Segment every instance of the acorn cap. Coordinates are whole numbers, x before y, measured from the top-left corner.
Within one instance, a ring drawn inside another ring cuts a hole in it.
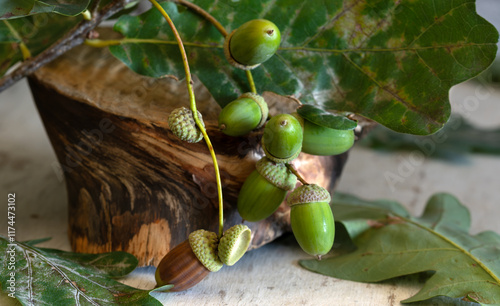
[[[323,202],[330,203],[331,199],[330,193],[324,188],[316,184],[310,184],[308,185],[302,185],[294,190],[288,197],[287,202],[289,206],[317,202]]]
[[[264,125],[267,120],[269,113],[268,106],[266,102],[262,96],[251,92],[248,92],[243,94],[238,98],[249,98],[253,100],[259,105],[261,112],[261,120],[257,126],[256,128],[260,128]]]
[[[218,248],[218,252],[220,260],[225,264],[229,266],[233,265],[244,255],[248,248],[250,244],[251,240],[251,230],[245,225],[239,224],[232,227],[225,232],[220,241]]]
[[[220,260],[217,254],[218,242],[218,238],[216,233],[208,231],[202,229],[193,232],[190,234],[188,240],[193,252],[201,263],[209,270],[212,272],[216,272],[222,268],[223,264]]]
[[[284,163],[278,163],[273,161],[267,157],[262,157],[256,164],[256,168],[260,175],[268,181],[277,187],[284,190],[290,190],[294,188],[297,181],[297,177],[288,169]]]
[[[289,163],[295,159],[300,155],[301,151],[301,149],[297,150],[293,155],[287,158],[279,158],[275,156],[272,155],[267,149],[263,141],[261,141],[261,145],[264,152],[267,158],[276,163]]]
[[[204,137],[200,130],[197,126],[195,121],[193,117],[193,112],[189,109],[185,107],[181,107],[172,111],[168,119],[169,126],[173,133],[179,138],[184,141],[191,143],[195,143],[200,141]],[[202,117],[201,112],[197,111],[199,118],[203,126],[205,126]]]

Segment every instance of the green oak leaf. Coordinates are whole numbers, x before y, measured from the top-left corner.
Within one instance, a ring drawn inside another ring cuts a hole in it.
[[[55,13],[68,16],[76,16],[85,10],[89,5],[91,0],[45,0],[41,1],[35,0],[0,0],[0,20],[17,18],[42,13]]]
[[[453,298],[462,298],[488,305],[500,305],[500,235],[490,231],[483,232],[473,236],[469,234],[470,224],[470,213],[456,198],[448,194],[436,194],[430,198],[422,216],[418,218],[410,217],[405,209],[398,203],[389,201],[367,201],[337,193],[332,200],[332,207],[336,220],[343,223],[357,248],[354,252],[320,261],[308,260],[299,261],[302,266],[312,271],[341,279],[364,282],[376,282],[400,276],[429,271],[435,271],[418,293],[402,302],[416,302],[439,296],[445,296]]]
[[[12,18],[14,17],[26,15],[30,12],[34,5],[34,0],[0,0],[0,19]]]
[[[32,245],[44,240],[36,240],[25,243],[6,240],[8,239],[0,235],[0,288],[7,294],[11,293],[11,272],[15,280],[15,296],[22,304],[37,305],[79,305],[83,304],[104,305],[126,304],[131,305],[162,305],[155,298],[149,295],[150,291],[133,288],[113,280],[112,278],[124,276],[133,270],[137,265],[138,261],[133,255],[123,252],[115,252],[99,254],[86,254],[67,252],[59,250],[36,247]]]
[[[356,113],[374,120],[396,131],[422,135],[434,133],[446,123],[450,115],[448,92],[452,86],[475,76],[488,67],[494,59],[497,49],[498,33],[494,27],[475,12],[475,0],[400,0],[340,0],[326,1],[278,0],[274,1],[254,0],[230,1],[194,0],[196,4],[208,11],[230,31],[251,19],[264,18],[273,21],[280,29],[282,36],[281,46],[276,55],[252,71],[258,92],[269,91],[284,95],[293,95],[304,103],[316,105],[324,109]],[[223,39],[213,26],[190,10],[179,10],[174,3],[162,3],[178,29],[187,49],[191,70],[208,89],[219,104],[223,107],[243,92],[249,91],[245,73],[230,66],[225,60],[222,49]],[[114,28],[125,36],[121,44],[110,48],[111,52],[136,72],[153,77],[172,75],[183,77],[184,73],[178,49],[168,26],[159,13],[154,9],[136,17],[123,16]]]
[[[56,41],[81,20],[81,16],[73,17],[68,17],[60,15],[48,14],[38,14],[36,15],[8,20],[0,20],[0,76],[4,75],[11,66],[23,60],[22,54],[20,50],[19,44],[22,40],[29,50],[32,56],[36,56]]]
[[[350,119],[345,116],[339,115],[334,114],[321,109],[313,105],[304,104],[297,108],[297,113],[303,118],[315,124],[325,127],[340,130],[349,130],[353,129],[357,126],[357,122]]]
[[[222,48],[223,38],[219,32],[208,22],[202,19],[197,15],[188,10],[179,11],[175,3],[160,3],[165,9],[181,34],[185,46],[187,50],[192,72],[198,77],[222,106],[237,98],[243,92],[239,89],[243,87],[245,92],[250,90],[246,85],[246,77],[244,72],[237,70],[226,64]],[[157,78],[171,75],[184,77],[184,69],[179,49],[170,28],[161,14],[154,8],[138,16],[121,16],[114,26],[114,30],[124,35],[128,40],[123,41],[120,45],[110,47],[110,52],[137,73]]]

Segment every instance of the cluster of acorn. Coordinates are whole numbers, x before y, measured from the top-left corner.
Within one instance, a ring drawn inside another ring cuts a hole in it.
[[[333,245],[334,235],[334,218],[329,205],[331,198],[327,190],[315,184],[304,184],[296,189],[297,177],[287,165],[302,152],[314,155],[336,155],[347,151],[354,143],[354,130],[338,130],[318,125],[303,118],[297,113],[276,115],[267,120],[269,115],[268,107],[262,96],[254,93],[245,93],[224,107],[219,115],[219,128],[228,136],[241,136],[264,126],[264,130],[261,144],[266,156],[256,163],[256,168],[245,181],[239,193],[237,204],[238,212],[244,220],[254,222],[262,220],[273,214],[285,199],[288,192],[295,188],[286,200],[291,209],[291,224],[294,235],[299,244],[305,252],[319,258],[330,251]],[[278,48],[281,39],[279,30],[272,22],[265,20],[253,20],[246,23],[231,34],[226,41],[225,54],[231,64],[242,69],[252,69],[272,56]],[[247,46],[246,51],[241,45]]]
[[[254,222],[262,220],[272,215],[285,199],[289,191],[294,189],[287,198],[287,203],[291,208],[290,216],[293,234],[301,247],[305,252],[319,258],[330,251],[333,245],[335,231],[333,214],[329,205],[331,198],[329,192],[319,185],[304,183],[296,189],[297,177],[293,172],[289,165],[301,152],[316,155],[333,155],[340,154],[348,150],[354,143],[354,130],[336,130],[317,125],[301,117],[296,113],[291,114],[281,114],[274,116],[265,124],[261,143],[265,156],[256,163],[256,168],[245,181],[238,196],[237,207],[239,213],[244,220]],[[246,114],[239,112],[234,112],[234,116],[245,116]],[[222,111],[220,117],[224,116],[228,113]],[[219,122],[228,122],[222,118]]]
[[[287,202],[291,209],[291,224],[294,235],[299,244],[305,252],[319,258],[330,251],[333,245],[335,231],[333,214],[329,205],[330,195],[327,190],[315,184],[304,184],[296,188],[297,177],[291,169],[289,164],[302,152],[315,155],[336,155],[346,151],[354,144],[354,134],[352,130],[337,130],[321,126],[304,119],[297,113],[275,115],[268,120],[269,114],[268,106],[263,97],[255,93],[246,93],[224,107],[219,116],[219,128],[228,136],[242,136],[256,129],[264,127],[264,131],[261,144],[266,156],[256,163],[256,168],[245,181],[240,191],[237,203],[238,211],[243,219],[252,222],[267,218],[275,211],[285,199],[289,191],[295,188],[288,197]],[[156,270],[156,279],[158,286],[174,284],[173,292],[188,289],[203,279],[209,272],[218,271],[223,264],[232,265],[243,256],[250,243],[251,237],[250,229],[244,225],[237,225],[227,230],[220,239],[215,233],[203,230],[195,231],[189,235],[189,239],[172,249],[161,261]],[[227,59],[234,67],[247,70],[253,69],[274,55],[280,45],[281,37],[280,32],[276,25],[268,20],[256,19],[245,23],[227,36],[224,45],[224,52]],[[198,142],[204,137],[197,127],[191,110],[182,107],[173,111],[169,117],[169,125],[173,133],[182,140],[189,142]],[[198,111],[198,118],[203,122]]]

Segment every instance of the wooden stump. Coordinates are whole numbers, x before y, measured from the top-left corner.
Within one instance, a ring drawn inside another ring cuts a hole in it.
[[[201,228],[216,231],[218,227],[217,195],[213,164],[204,141],[194,144],[183,143],[170,132],[167,120],[169,113],[178,106],[188,106],[188,96],[184,82],[171,79],[154,79],[137,75],[111,56],[107,49],[98,49],[82,46],[71,51],[37,71],[29,80],[36,104],[60,164],[67,186],[69,206],[69,237],[74,251],[94,253],[121,250],[129,252],[138,257],[140,265],[156,265],[170,249],[185,240],[190,232]],[[255,163],[263,154],[259,143],[262,130],[243,137],[229,137],[217,130],[217,118],[220,108],[199,81],[195,79],[195,86],[198,108],[202,114],[219,161],[223,186],[225,226],[227,228],[242,221],[236,210],[236,199],[241,185],[254,168]],[[305,178],[329,189],[333,188],[347,158],[346,154],[333,157],[317,157],[302,153],[294,163]],[[289,209],[283,203],[276,213],[265,221],[247,224],[253,230],[252,249],[262,246],[289,230]],[[292,111],[293,104],[269,93],[264,93],[272,114]]]

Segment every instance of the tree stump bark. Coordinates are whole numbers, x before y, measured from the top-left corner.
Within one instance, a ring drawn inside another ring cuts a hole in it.
[[[177,139],[169,129],[167,119],[170,112],[180,106],[188,106],[188,96],[185,83],[171,78],[155,79],[137,75],[116,59],[106,50],[80,46],[37,71],[29,81],[36,104],[60,164],[60,170],[64,175],[68,192],[69,212],[69,238],[74,251],[92,253],[122,250],[138,256],[140,266],[157,264],[168,251],[186,239],[189,233],[197,229],[218,230],[217,195],[213,164],[205,143],[188,144]],[[220,108],[200,82],[194,79],[198,108],[202,114],[218,158],[223,183],[225,228],[243,222],[236,209],[236,201],[239,190],[245,179],[254,169],[255,163],[263,154],[259,143],[262,131],[257,131],[245,137],[229,137],[217,130],[217,118]],[[330,157],[318,157],[302,153],[294,163],[300,173],[308,180],[329,189],[333,188],[347,159],[347,154]],[[253,231],[252,248],[257,248],[271,241],[289,230],[289,208],[283,203],[275,214],[266,220],[247,224]],[[264,93],[272,114],[293,111],[293,104],[271,93]]]

